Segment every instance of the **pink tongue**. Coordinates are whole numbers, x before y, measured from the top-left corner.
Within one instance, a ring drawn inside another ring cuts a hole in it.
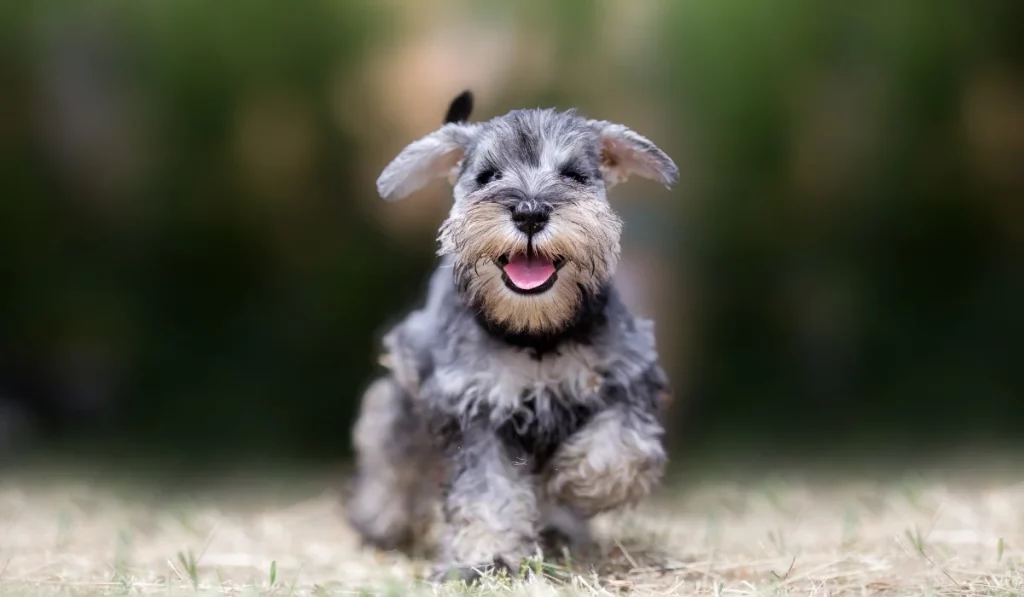
[[[525,254],[517,254],[510,259],[503,269],[511,282],[517,287],[524,290],[534,289],[544,284],[555,272],[555,267],[550,260],[539,257],[528,259]]]

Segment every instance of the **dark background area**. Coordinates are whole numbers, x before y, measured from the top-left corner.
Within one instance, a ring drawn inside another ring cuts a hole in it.
[[[681,165],[683,183],[670,191],[640,180],[616,188],[611,199],[626,221],[622,290],[637,312],[653,318],[677,395],[670,440],[683,462],[730,459],[944,456],[966,446],[1018,448],[1024,417],[1024,4],[1018,1],[861,3],[789,2],[429,2],[58,2],[38,0],[0,6],[0,450],[9,463],[26,458],[108,458],[189,466],[247,462],[339,463],[349,456],[349,431],[361,391],[376,373],[377,341],[386,326],[416,304],[433,263],[434,238],[451,198],[443,181],[397,205],[376,197],[374,179],[401,147],[437,127],[451,97],[468,87],[477,92],[476,119],[530,106],[577,107],[588,116],[622,122],[653,139]]]

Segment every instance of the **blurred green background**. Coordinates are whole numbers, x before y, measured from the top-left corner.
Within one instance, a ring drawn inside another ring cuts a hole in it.
[[[386,326],[416,304],[433,263],[434,238],[451,198],[443,181],[397,205],[378,199],[373,182],[401,147],[437,127],[451,97],[469,87],[478,95],[474,118],[487,118],[517,107],[555,106],[626,124],[654,140],[680,163],[683,181],[672,191],[638,180],[616,188],[611,198],[626,220],[621,285],[635,312],[656,319],[660,346],[678,393],[670,440],[681,461],[754,458],[936,455],[968,445],[1014,446],[1024,422],[1024,2],[853,2],[739,0],[507,2],[434,1],[64,2],[34,0],[0,5],[0,441],[4,455],[111,456],[198,465],[247,461],[343,462],[349,455],[349,430],[361,391],[376,373],[377,341]]]

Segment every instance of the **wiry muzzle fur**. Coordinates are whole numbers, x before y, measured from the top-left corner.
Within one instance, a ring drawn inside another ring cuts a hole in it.
[[[454,273],[457,285],[470,303],[480,308],[492,321],[513,332],[556,332],[573,318],[586,294],[596,294],[615,272],[620,251],[621,220],[604,201],[587,199],[546,206],[550,209],[549,223],[533,237],[519,232],[509,217],[509,208],[496,201],[463,202],[457,205],[442,226],[439,235],[440,255],[454,255]],[[535,254],[560,265],[554,285],[543,294],[524,295],[509,289],[503,279],[501,260],[517,253]]]

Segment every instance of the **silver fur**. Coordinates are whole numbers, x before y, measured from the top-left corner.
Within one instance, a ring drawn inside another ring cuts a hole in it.
[[[350,521],[368,543],[386,549],[403,547],[422,539],[440,497],[443,524],[440,570],[453,569],[465,577],[474,569],[503,566],[515,569],[522,558],[536,554],[541,537],[555,535],[577,544],[587,541],[587,520],[596,514],[637,503],[660,481],[666,462],[658,411],[670,390],[659,363],[652,322],[633,318],[611,284],[618,260],[621,224],[606,199],[606,189],[634,174],[669,185],[679,178],[675,164],[649,140],[621,125],[585,119],[569,111],[518,110],[483,123],[451,122],[405,148],[380,175],[377,188],[384,199],[398,200],[446,174],[454,183],[454,205],[439,234],[441,262],[432,276],[424,307],[411,313],[384,337],[382,363],[388,371],[367,390],[354,436],[359,466],[355,494],[349,507]],[[501,258],[519,250],[563,262],[551,287],[539,294],[519,294],[502,279]],[[516,210],[542,209],[551,215],[545,228],[529,237],[511,223]]]

